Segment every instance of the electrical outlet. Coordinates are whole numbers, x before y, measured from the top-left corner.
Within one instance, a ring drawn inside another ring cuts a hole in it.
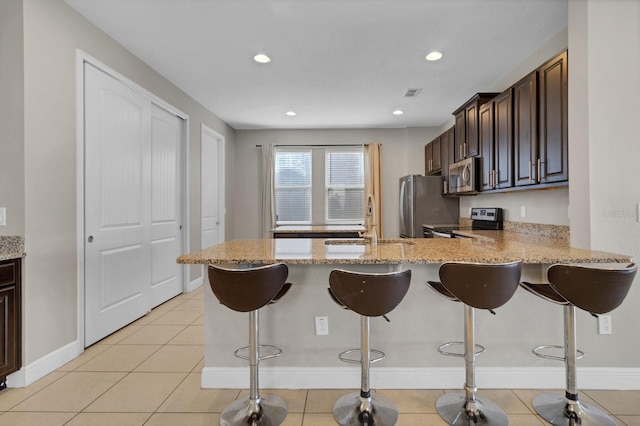
[[[6,208],[2,207],[1,209],[0,207],[0,226],[6,226]]]
[[[612,317],[609,315],[601,315],[599,316],[598,317],[598,333],[601,334],[612,334]]]
[[[315,317],[315,321],[316,335],[327,335],[329,334],[328,323],[328,317],[324,316],[322,317]]]
[[[521,206],[520,213],[520,217],[522,218],[526,217],[526,206]]]

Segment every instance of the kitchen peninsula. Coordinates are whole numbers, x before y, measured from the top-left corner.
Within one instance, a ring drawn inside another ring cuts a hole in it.
[[[391,323],[380,320],[372,320],[372,340],[388,357],[372,369],[372,377],[379,388],[454,388],[462,385],[464,374],[458,360],[441,356],[436,349],[442,342],[462,340],[462,307],[443,300],[425,285],[426,280],[437,280],[439,264],[448,261],[490,262],[495,263],[523,259],[523,280],[543,281],[547,265],[555,263],[609,263],[630,262],[629,256],[569,247],[566,240],[504,231],[467,231],[475,238],[381,240],[374,246],[354,240],[296,239],[271,239],[230,241],[179,257],[178,262],[184,264],[253,265],[283,262],[289,266],[289,281],[294,284],[290,292],[278,304],[261,310],[261,342],[281,346],[284,355],[261,364],[261,386],[277,388],[355,388],[359,382],[359,369],[340,363],[336,355],[346,349],[358,346],[359,326],[352,312],[341,309],[328,297],[327,290],[329,272],[335,268],[383,273],[393,269],[412,269],[412,284],[408,294],[390,316]],[[478,381],[486,387],[562,387],[561,365],[537,358],[529,353],[532,347],[542,344],[556,344],[562,341],[562,309],[519,290],[514,297],[494,315],[480,310],[476,316],[479,342],[488,348],[478,365]],[[205,366],[202,373],[202,386],[208,388],[245,388],[247,370],[244,362],[233,357],[233,350],[246,344],[246,316],[223,308],[205,283]],[[587,339],[583,349],[591,355],[580,365],[598,367],[615,358],[597,339]],[[315,336],[314,321],[315,316],[328,316],[329,335]],[[595,331],[595,325],[579,326],[579,330]],[[594,319],[585,314],[577,322],[589,322]]]

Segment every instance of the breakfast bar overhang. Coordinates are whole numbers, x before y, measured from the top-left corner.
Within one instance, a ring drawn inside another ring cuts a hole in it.
[[[624,263],[632,260],[629,256],[570,247],[566,240],[516,232],[467,231],[472,238],[379,240],[377,245],[363,244],[361,240],[281,239],[233,240],[179,257],[178,263],[238,267],[282,262],[288,265],[291,290],[273,309],[267,307],[261,310],[261,343],[277,345],[284,350],[282,356],[261,364],[261,387],[301,389],[352,388],[359,382],[359,368],[345,365],[338,360],[339,353],[354,346],[360,329],[350,314],[331,301],[327,291],[329,273],[334,269],[375,272],[405,269],[412,269],[411,286],[406,297],[390,315],[390,323],[374,317],[371,322],[371,334],[377,348],[390,355],[370,370],[377,388],[396,389],[437,389],[458,388],[464,381],[464,370],[457,359],[440,355],[436,348],[444,342],[462,340],[462,307],[448,303],[425,285],[427,280],[438,280],[438,267],[447,261],[499,263],[523,259],[523,280],[543,282],[549,265],[557,263]],[[482,388],[563,388],[563,364],[535,357],[530,350],[540,344],[562,344],[562,309],[540,300],[519,289],[511,300],[493,314],[479,309],[475,318],[478,325],[477,341],[488,349],[478,360],[477,381]],[[235,349],[246,345],[247,318],[221,306],[205,281],[204,320],[205,359],[201,385],[206,388],[245,388],[248,378],[245,362],[232,356]],[[632,339],[622,339],[614,352],[608,345],[607,336],[598,335],[595,318],[583,312],[577,318],[582,350],[589,355],[577,364],[581,388],[606,389],[639,389],[640,385],[638,374],[613,374],[625,368],[624,351],[634,350]],[[315,335],[315,317],[328,317],[329,335]]]

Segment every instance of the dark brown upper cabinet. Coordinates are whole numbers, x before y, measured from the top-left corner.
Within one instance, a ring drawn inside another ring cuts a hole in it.
[[[568,69],[567,52],[565,51],[554,58],[542,65],[538,70],[539,88],[539,156],[540,162],[538,179],[540,183],[560,182],[568,180]]]
[[[441,174],[448,187],[449,171],[449,165],[454,162],[455,138],[455,125],[443,133],[440,137],[441,161]]]
[[[515,155],[515,185],[519,186],[568,181],[568,142],[567,138],[568,92],[567,52],[563,51],[514,85],[514,133]]]
[[[499,93],[478,93],[453,113],[455,117],[455,143],[454,158],[456,162],[465,158],[474,157],[479,155],[479,107],[494,98]]]
[[[426,145],[425,146],[425,175],[430,175],[438,173],[441,171],[441,145],[440,136]]]
[[[513,142],[512,119],[513,103],[512,90],[511,88],[480,107],[479,131],[481,159],[481,171],[480,190],[485,191],[513,186]]]

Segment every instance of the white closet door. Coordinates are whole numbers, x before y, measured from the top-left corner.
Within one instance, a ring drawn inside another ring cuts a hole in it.
[[[203,126],[201,134],[201,174],[202,232],[201,247],[204,248],[220,243],[220,239],[219,226],[220,222],[219,191],[219,165],[218,144],[221,143],[216,137],[211,130]]]
[[[181,255],[182,242],[181,237],[181,191],[180,156],[183,131],[183,120],[158,106],[152,103],[151,110],[151,223],[152,230],[151,251],[151,302],[154,307],[179,294],[183,291],[183,282],[180,265],[176,264],[176,258]]]
[[[85,67],[85,195],[85,336],[85,347],[142,316],[150,309],[151,284],[151,251],[149,242],[151,238],[151,185],[150,100],[88,64]]]

